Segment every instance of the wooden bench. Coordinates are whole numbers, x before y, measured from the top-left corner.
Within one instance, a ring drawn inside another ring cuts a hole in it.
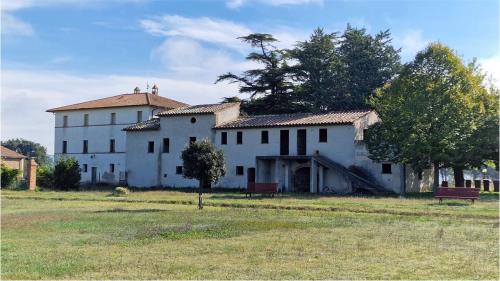
[[[246,196],[250,195],[250,198],[253,193],[267,194],[270,194],[273,198],[276,193],[277,193],[278,189],[278,183],[262,183],[248,182],[247,186],[246,195]]]
[[[457,187],[453,188],[447,187],[439,187],[435,196],[435,198],[439,198],[439,202],[441,203],[443,198],[453,199],[457,199],[472,200],[472,203],[474,203],[474,200],[479,199],[479,193],[480,189],[476,188],[471,188]]]

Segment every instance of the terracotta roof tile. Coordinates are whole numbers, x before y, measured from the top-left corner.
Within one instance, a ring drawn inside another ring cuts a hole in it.
[[[183,107],[187,106],[187,104],[163,97],[156,95],[148,93],[140,93],[138,94],[125,94],[94,100],[84,102],[60,107],[54,108],[47,110],[47,112],[53,112],[73,110],[102,108],[119,107],[133,106],[146,105],[156,106],[166,108],[174,108]]]
[[[154,118],[149,120],[137,123],[128,127],[124,128],[123,131],[139,131],[158,130],[160,127],[160,122],[159,118]]]
[[[318,114],[305,113],[272,115],[249,116],[241,117],[235,120],[223,123],[214,127],[217,129],[247,128],[258,127],[275,127],[292,126],[315,125],[346,124],[354,123],[354,121],[371,112],[370,110],[363,110],[359,111],[345,111],[333,112]]]
[[[170,110],[164,111],[159,113],[158,116],[171,116],[180,115],[203,114],[211,114],[231,107],[240,105],[237,103],[220,103],[218,104],[205,104],[197,105],[182,107]]]
[[[6,158],[17,159],[27,158],[27,157],[21,154],[14,151],[3,146],[0,146],[0,153],[2,158]]]

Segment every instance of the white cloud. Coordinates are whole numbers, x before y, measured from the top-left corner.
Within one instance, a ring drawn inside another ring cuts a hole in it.
[[[424,38],[423,34],[421,30],[407,30],[402,34],[393,36],[394,40],[393,43],[396,48],[401,48],[401,56],[404,61],[408,61],[413,59],[416,53],[424,49],[431,41],[431,40]]]
[[[30,36],[33,34],[33,30],[32,26],[28,23],[23,21],[18,18],[6,13],[3,13],[1,19],[1,33],[5,35],[26,36]]]
[[[487,78],[490,79],[491,77],[491,82],[498,88],[500,88],[500,54],[487,58],[477,60],[481,66],[482,70],[487,73]]]
[[[195,18],[188,18],[177,15],[165,15],[159,18],[140,21],[141,27],[150,34],[161,36],[180,36],[197,40],[216,44],[220,44],[227,47],[241,50],[242,44],[235,38],[251,33],[250,29],[242,25],[229,21],[205,17]]]
[[[290,5],[308,5],[310,4],[323,5],[324,1],[325,0],[229,0],[226,2],[226,6],[232,9],[235,9],[243,6],[248,3],[253,2],[260,4],[275,6]]]
[[[48,148],[49,153],[53,153],[53,116],[45,111],[50,108],[88,100],[130,92],[136,85],[144,90],[146,82],[155,83],[159,86],[160,95],[191,104],[219,102],[222,97],[233,96],[237,93],[237,85],[219,84],[215,85],[211,82],[202,82],[195,80],[185,80],[157,77],[112,75],[90,76],[81,76],[60,72],[25,70],[4,70],[2,72],[1,118],[2,139],[21,137],[41,143]]]

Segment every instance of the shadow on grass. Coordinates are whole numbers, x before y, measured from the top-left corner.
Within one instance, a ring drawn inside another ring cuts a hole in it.
[[[432,206],[467,206],[472,205],[472,202],[463,200],[465,201],[463,202],[452,202],[454,201],[448,202],[444,201],[441,203],[431,203],[427,205]]]
[[[157,209],[127,209],[115,208],[113,209],[112,209],[96,211],[93,213],[145,213],[160,212],[164,212],[169,210]]]

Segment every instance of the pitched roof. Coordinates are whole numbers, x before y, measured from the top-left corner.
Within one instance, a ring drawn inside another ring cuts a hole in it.
[[[0,146],[0,150],[1,158],[5,158],[18,159],[27,158],[27,157],[21,154],[14,151],[3,146]]]
[[[158,130],[160,127],[160,122],[159,118],[152,118],[152,119],[140,122],[127,127],[122,130],[124,131],[139,131]]]
[[[174,109],[165,111],[159,113],[158,116],[171,116],[180,115],[203,114],[212,114],[217,112],[234,106],[237,106],[241,103],[235,102],[237,103],[228,103],[208,104],[204,104],[191,106],[187,106]]]
[[[358,111],[341,111],[317,114],[307,113],[290,114],[246,116],[238,118],[238,119],[220,124],[214,127],[218,129],[247,128],[260,127],[273,127],[292,126],[315,125],[347,124],[350,124],[372,111],[368,110],[360,110]]]
[[[137,106],[142,105],[148,105],[166,108],[174,108],[183,107],[187,106],[187,104],[163,97],[156,95],[148,93],[140,93],[138,94],[123,94],[105,98],[83,102],[60,107],[54,108],[47,110],[47,112],[53,112],[73,110],[105,108],[116,107]]]

